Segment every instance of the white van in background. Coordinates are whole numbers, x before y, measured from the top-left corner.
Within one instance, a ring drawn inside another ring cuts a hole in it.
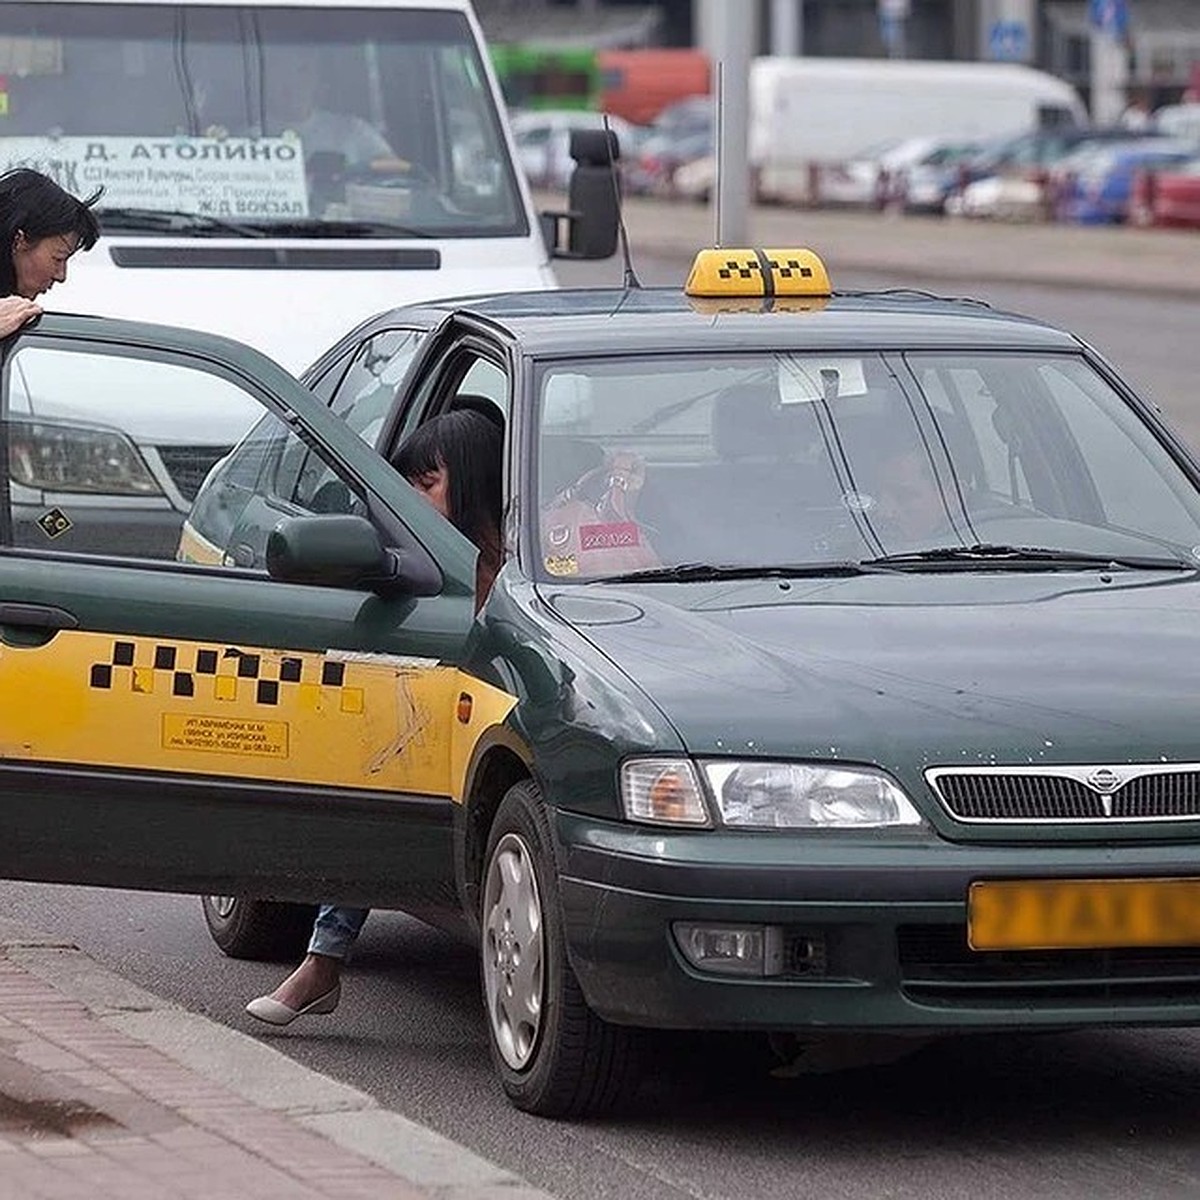
[[[178,324],[229,335],[257,346],[297,373],[350,327],[381,309],[424,298],[554,286],[551,250],[577,257],[605,257],[615,249],[616,211],[597,187],[580,217],[548,223],[550,246],[519,169],[496,80],[469,0],[0,0],[0,170],[23,164],[45,170],[78,196],[104,188],[97,210],[104,236],[94,249],[71,262],[69,283],[49,299],[55,308]]]
[[[397,305],[444,296],[554,287],[551,255],[601,259],[616,249],[618,214],[605,134],[577,133],[579,165],[568,201],[571,213],[539,218],[514,158],[512,137],[470,0],[0,0],[0,170],[26,165],[45,171],[79,197],[104,188],[96,208],[103,235],[95,247],[71,260],[68,282],[47,298],[51,307],[104,316],[155,321],[223,334],[254,345],[297,374],[363,319]],[[89,357],[46,349],[4,366],[11,374],[9,411],[0,415],[12,458],[11,500],[18,536],[68,549],[121,553],[136,523],[139,551],[174,556],[182,521],[203,478],[259,414],[256,403],[204,410],[181,403],[168,386],[161,394],[133,394],[118,367],[99,371]],[[60,510],[71,514],[69,528],[46,518]]]
[[[755,60],[751,67],[749,155],[758,200],[802,203],[816,198],[810,193],[820,167],[850,161],[867,147],[919,137],[979,140],[1043,127],[1087,123],[1087,112],[1074,89],[1067,82],[1024,65],[1005,63],[766,57]]]

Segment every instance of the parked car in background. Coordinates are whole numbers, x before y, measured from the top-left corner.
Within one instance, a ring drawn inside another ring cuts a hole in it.
[[[997,174],[969,182],[946,199],[944,210],[948,215],[984,219],[1019,221],[1039,220],[1047,216],[1046,191],[1040,182],[1022,175],[1009,175]]]
[[[1184,162],[1164,169],[1141,169],[1136,173],[1130,202],[1129,219],[1131,224],[1142,226],[1187,227],[1200,228],[1200,154]]]
[[[1161,107],[1153,115],[1153,128],[1155,132],[1164,135],[1200,141],[1200,103],[1191,102]]]
[[[1105,145],[1115,142],[1129,143],[1152,135],[1114,128],[1079,128],[1031,131],[992,145],[979,155],[956,166],[957,181],[943,205],[949,214],[1006,219],[1042,219],[1053,215],[1055,197],[1062,192],[1064,178]]]
[[[980,140],[954,137],[913,138],[885,156],[881,164],[883,175],[877,184],[882,204],[912,211],[922,211],[935,207],[940,210],[941,198],[932,206],[928,200],[928,181],[936,175],[940,176],[955,165],[983,149]]]
[[[947,197],[957,188],[962,166],[984,152],[987,144],[979,141],[969,142],[948,141],[932,150],[923,158],[907,166],[893,189],[898,204],[905,212],[942,214]]]
[[[895,203],[901,203],[910,170],[924,163],[940,161],[945,157],[979,150],[979,142],[955,137],[921,136],[887,141],[860,153],[843,163],[824,165],[819,173],[817,202],[821,204],[883,207]]]
[[[1018,210],[1025,216],[1027,209],[1036,212],[1043,203],[1042,186],[1047,172],[1053,164],[1089,139],[1094,132],[1083,126],[1031,130],[990,142],[977,154],[955,165],[944,180],[946,192],[943,202],[944,210],[954,215],[995,216],[995,208]],[[997,180],[984,187],[973,186],[985,180]]]
[[[712,154],[715,146],[716,119],[713,101],[706,97],[693,97],[664,108],[657,120],[647,127],[635,154],[626,156],[624,177],[627,190],[635,194],[674,195],[676,186],[676,172],[682,166]]]
[[[1082,224],[1123,224],[1128,218],[1134,178],[1138,171],[1181,164],[1196,155],[1196,145],[1169,139],[1149,138],[1131,142],[1115,142],[1101,145],[1081,160],[1078,168],[1066,174],[1056,195],[1054,208],[1056,219]]]
[[[570,135],[576,129],[603,129],[606,114],[597,111],[565,110],[530,110],[513,112],[511,120],[519,164],[532,187],[565,190],[575,164],[570,155]],[[617,136],[621,156],[628,155],[635,147],[636,136],[630,123],[618,116],[607,114],[609,127]]]

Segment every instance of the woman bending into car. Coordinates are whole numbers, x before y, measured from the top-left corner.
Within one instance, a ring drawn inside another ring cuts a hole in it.
[[[68,261],[77,251],[90,249],[99,238],[99,226],[91,207],[101,194],[99,190],[84,201],[68,193],[47,176],[31,169],[19,168],[0,175],[0,261],[0,338],[7,337],[43,312],[36,300],[56,283],[66,279]]]
[[[501,564],[502,449],[503,435],[499,422],[471,409],[443,413],[419,427],[394,456],[393,465],[424,498],[479,549],[476,573],[476,611],[484,604]],[[322,904],[304,960],[271,994],[254,999],[245,1007],[248,1014],[271,1025],[287,1025],[300,1016],[332,1013],[340,1001],[341,971],[368,915],[368,909]]]

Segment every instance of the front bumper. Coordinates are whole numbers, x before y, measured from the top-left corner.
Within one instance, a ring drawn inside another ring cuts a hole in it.
[[[966,946],[967,891],[975,880],[1013,878],[1200,877],[1200,845],[1106,847],[1074,845],[960,845],[931,835],[854,838],[843,835],[798,838],[789,834],[639,829],[558,812],[560,886],[569,956],[590,1006],[607,1021],[651,1027],[697,1029],[940,1031],[1097,1025],[1200,1025],[1200,947],[1169,950],[973,952]],[[684,957],[671,930],[675,921],[774,925],[784,932],[783,971],[768,978],[723,977],[695,969]]]

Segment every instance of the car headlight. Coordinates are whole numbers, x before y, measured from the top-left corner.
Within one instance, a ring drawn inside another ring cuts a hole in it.
[[[783,828],[870,828],[923,825],[922,817],[902,790],[884,773],[864,768],[786,763],[710,761],[702,766],[722,821],[726,826]]]
[[[132,442],[119,430],[62,423],[14,420],[8,426],[10,472],[13,481],[33,489],[54,492],[132,495],[160,494],[161,490]]]

